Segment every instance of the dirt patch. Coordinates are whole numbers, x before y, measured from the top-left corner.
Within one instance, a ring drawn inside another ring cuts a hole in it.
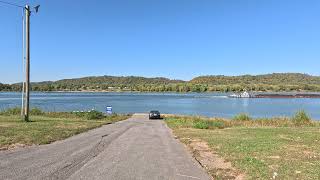
[[[266,158],[273,159],[280,159],[282,157],[278,156],[269,156]]]
[[[13,126],[10,124],[0,124],[0,128],[7,128]]]
[[[213,179],[226,179],[230,180],[233,179],[237,180],[241,180],[245,179],[245,175],[234,168],[233,168],[231,163],[226,161],[217,154],[211,149],[209,147],[207,143],[200,140],[193,140],[189,139],[189,141],[187,145],[192,152],[194,157],[200,164],[202,166],[212,175]]]
[[[8,150],[12,150],[18,148],[23,148],[27,146],[28,145],[18,143],[14,143],[16,144],[7,145],[0,147],[0,151]]]
[[[292,159],[298,159],[296,158],[291,157],[298,154],[300,158],[311,159],[320,159],[320,153],[315,152],[309,147],[305,145],[297,144],[293,145],[290,145],[286,146],[287,152],[287,156],[294,158]]]

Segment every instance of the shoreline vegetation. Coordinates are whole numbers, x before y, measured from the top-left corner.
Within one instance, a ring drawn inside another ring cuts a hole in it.
[[[153,92],[240,92],[244,90],[258,92],[320,92],[320,76],[312,76],[307,74],[293,73],[272,73],[274,74],[256,75],[226,76],[221,75],[209,76],[199,76],[189,81],[177,80],[173,80],[161,77],[151,78],[132,76],[96,76],[70,79],[66,79],[55,81],[47,81],[31,83],[31,91],[37,91],[50,92],[50,91],[73,92]],[[0,91],[21,91],[22,83],[8,84],[0,84]]]
[[[209,174],[215,179],[234,179],[241,177],[247,179],[320,179],[320,122],[311,120],[305,111],[298,111],[294,116],[290,117],[258,118],[252,118],[247,114],[240,114],[231,119],[213,118],[209,118],[194,116],[180,116],[166,115],[165,121],[179,140],[187,145],[199,163],[206,168]]]
[[[107,116],[100,112],[95,110],[84,112],[45,112],[36,108],[31,109],[30,114],[31,122],[24,122],[20,115],[20,108],[13,108],[11,109],[7,109],[0,112],[0,150],[4,150],[13,149],[17,147],[21,147],[33,145],[49,144],[55,141],[62,140],[72,136],[101,126],[119,121],[128,119],[132,115],[126,114],[113,114]]]

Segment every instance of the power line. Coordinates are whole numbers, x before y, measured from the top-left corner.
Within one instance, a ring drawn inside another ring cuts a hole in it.
[[[23,6],[13,3],[0,0],[0,3],[13,6],[23,8],[25,7]]]
[[[0,3],[3,4],[9,5],[21,8],[23,8],[23,11],[26,15],[21,17],[25,17],[25,21],[23,21],[23,45],[25,41],[25,46],[26,50],[24,51],[23,49],[23,66],[25,62],[26,70],[26,80],[24,84],[23,82],[22,93],[22,106],[21,111],[22,109],[21,115],[23,115],[25,121],[29,121],[29,107],[30,101],[29,103],[30,97],[30,18],[31,12],[33,12],[37,13],[39,9],[40,5],[38,5],[34,7],[34,11],[31,10],[29,5],[23,6],[13,3],[0,0]],[[24,61],[24,56],[26,60],[26,61]]]

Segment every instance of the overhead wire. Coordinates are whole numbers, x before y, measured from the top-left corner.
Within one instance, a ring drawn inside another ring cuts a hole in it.
[[[0,4],[3,4],[12,6],[16,7],[23,8],[22,11],[22,61],[23,75],[25,71],[25,32],[24,34],[25,29],[24,12],[24,6],[23,6],[13,3],[0,0]],[[25,93],[24,88],[25,90],[25,83],[23,79],[22,82],[22,92],[21,109],[21,115],[23,115],[25,102],[24,100],[25,98]]]
[[[26,59],[25,54],[26,56],[25,45],[25,35],[26,35],[24,31],[25,31],[26,26],[24,18],[24,12],[27,7],[25,7],[21,5],[14,3],[9,2],[1,0],[0,0],[0,4],[3,4],[12,6],[16,7],[23,8],[22,11],[22,61],[23,75],[25,72],[25,68],[26,64],[25,59]],[[22,96],[21,115],[24,115],[24,107],[26,103],[25,99],[26,95],[26,90],[25,92],[26,86],[26,81],[23,80],[22,83]],[[33,8],[35,8],[35,12],[39,12],[38,11],[40,5],[37,6]],[[28,7],[29,15],[31,11]]]
[[[9,5],[17,7],[24,8],[24,6],[17,4],[13,3],[0,0],[0,3]]]

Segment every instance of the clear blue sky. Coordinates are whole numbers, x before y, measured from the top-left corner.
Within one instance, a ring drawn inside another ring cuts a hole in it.
[[[260,74],[276,72],[300,72],[320,76],[320,0],[314,0],[76,0],[29,0],[32,5],[41,4],[40,12],[32,17],[31,49],[32,81],[55,80],[59,79],[97,75],[132,75],[152,77],[159,76],[187,80],[199,75],[219,74],[228,75],[253,74]],[[22,44],[21,10],[0,4],[0,82],[7,83],[20,82],[22,78],[22,62],[21,58]],[[22,0],[6,0],[22,4],[28,2]]]

